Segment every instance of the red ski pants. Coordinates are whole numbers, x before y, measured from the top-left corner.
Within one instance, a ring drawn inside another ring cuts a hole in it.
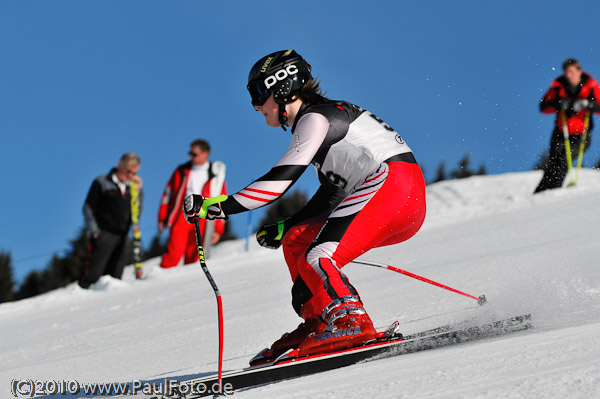
[[[346,264],[373,248],[400,243],[414,236],[423,224],[426,212],[425,191],[425,182],[418,164],[398,161],[381,164],[382,165],[344,199],[328,217],[310,220],[292,227],[283,238],[283,246],[284,254],[294,285],[292,289],[293,305],[297,313],[305,319],[320,316],[327,305],[334,300],[349,296],[358,296],[357,292],[341,269]]]
[[[163,268],[169,268],[177,266],[183,255],[185,264],[194,263],[198,261],[197,245],[196,241],[194,224],[188,223],[182,213],[180,212],[171,228],[166,251],[163,255],[160,266]],[[205,219],[200,219],[200,227],[201,231],[205,231]]]

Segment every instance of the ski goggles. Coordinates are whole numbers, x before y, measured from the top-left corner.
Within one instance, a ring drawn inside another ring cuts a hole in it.
[[[262,106],[267,100],[270,96],[271,92],[264,84],[261,80],[256,80],[251,82],[247,85],[247,89],[249,92],[251,97],[251,101],[253,106]]]

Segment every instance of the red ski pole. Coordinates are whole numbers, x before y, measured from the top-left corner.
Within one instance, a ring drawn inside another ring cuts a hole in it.
[[[482,295],[478,297],[474,296],[458,290],[442,284],[426,278],[404,270],[388,265],[373,262],[357,260],[353,260],[352,263],[365,265],[377,267],[386,269],[405,275],[424,282],[437,286],[464,296],[468,297],[477,301],[480,306],[487,302],[485,295]]]
[[[194,221],[196,237],[198,248],[199,262],[216,296],[218,313],[218,322],[219,344],[218,376],[219,386],[219,393],[223,394],[222,375],[223,353],[223,315],[221,295],[219,290],[214,280],[207,267],[204,257],[204,252],[202,244],[202,237],[199,224],[199,220],[197,217]]]

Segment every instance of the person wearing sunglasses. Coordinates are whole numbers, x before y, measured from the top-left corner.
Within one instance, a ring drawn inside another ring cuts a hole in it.
[[[128,234],[132,224],[131,215],[131,205],[130,182],[135,181],[139,187],[138,199],[141,211],[143,200],[142,180],[138,174],[141,164],[141,159],[137,154],[129,152],[122,155],[116,168],[111,169],[109,173],[95,179],[90,188],[84,204],[83,211],[86,227],[90,235],[90,252],[87,264],[79,280],[79,285],[83,288],[87,288],[94,283],[103,275],[109,275],[120,280],[129,255]]]
[[[398,133],[374,114],[347,101],[334,101],[325,97],[318,81],[312,77],[311,66],[294,50],[283,50],[264,56],[251,68],[247,86],[254,109],[260,113],[269,127],[291,128],[291,144],[281,158],[269,172],[240,191],[217,203],[206,205],[202,196],[195,195],[186,199],[184,212],[190,221],[199,218],[218,219],[266,205],[280,198],[298,179],[311,164],[315,167],[321,186],[304,207],[286,219],[262,226],[257,233],[258,244],[273,249],[283,246],[283,252],[293,282],[292,306],[304,322],[251,360],[251,364],[272,359],[291,349],[297,349],[300,356],[345,349],[372,340],[376,332],[357,291],[342,270],[345,265],[372,248],[399,243],[412,237],[420,229],[425,217],[425,182],[421,171],[410,148]]]
[[[192,142],[188,153],[189,161],[178,166],[172,174],[162,195],[158,216],[158,228],[159,234],[170,228],[166,251],[162,256],[160,267],[169,268],[177,266],[183,257],[185,265],[197,262],[198,258],[194,227],[187,223],[180,211],[184,198],[192,194],[201,194],[205,196],[215,196],[221,194],[226,194],[226,187],[224,183],[221,193],[211,193],[211,181],[216,177],[212,167],[214,165],[209,161],[210,145],[206,140],[199,139]],[[215,221],[213,233],[211,239],[211,244],[216,244],[224,233],[225,225],[224,220]],[[202,232],[206,232],[206,224],[203,219],[200,227]]]

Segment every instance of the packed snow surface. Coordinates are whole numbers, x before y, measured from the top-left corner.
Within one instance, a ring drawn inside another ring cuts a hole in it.
[[[381,329],[398,319],[405,334],[471,318],[484,321],[532,313],[534,328],[524,332],[354,365],[346,368],[238,392],[235,398],[503,398],[599,398],[600,390],[600,171],[583,170],[578,187],[551,191],[535,196],[531,194],[541,175],[535,172],[479,177],[432,184],[427,191],[428,215],[422,230],[408,242],[367,252],[361,259],[390,264],[478,296],[485,293],[490,303],[480,307],[476,301],[387,270],[352,264],[343,268],[358,290],[376,326]],[[89,290],[80,289],[76,284],[30,299],[0,305],[0,354],[0,397],[10,397],[12,379],[102,382],[161,381],[167,377],[182,380],[215,373],[217,366],[217,317],[215,296],[199,265],[180,266],[169,271],[158,268],[158,258],[144,263],[145,280],[135,281],[132,267],[127,267],[123,282],[105,276]],[[225,323],[224,370],[246,367],[249,358],[301,322],[292,309],[290,291],[292,285],[281,251],[266,250],[253,243],[246,253],[243,240],[218,245],[207,263],[222,293]]]

